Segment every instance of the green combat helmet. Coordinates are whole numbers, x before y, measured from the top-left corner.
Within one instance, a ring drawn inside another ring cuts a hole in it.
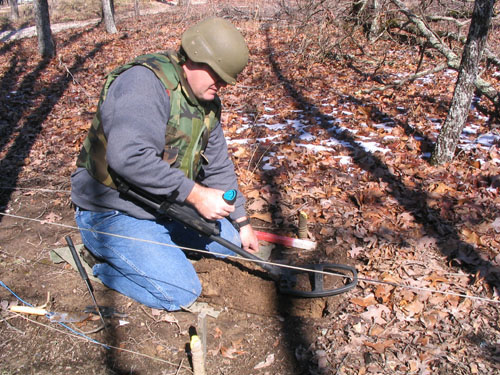
[[[248,61],[248,49],[241,33],[229,22],[221,18],[213,17],[204,20],[186,30],[182,36],[181,45],[187,55],[193,62],[200,63],[206,63],[217,73],[219,77],[229,84],[234,85],[238,74],[244,69]]]

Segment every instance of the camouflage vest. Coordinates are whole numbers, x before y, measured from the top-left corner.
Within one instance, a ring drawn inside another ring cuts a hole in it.
[[[203,153],[207,145],[210,132],[220,119],[220,101],[218,97],[213,101],[200,104],[192,92],[185,78],[176,53],[170,53],[165,54],[149,54],[138,57],[134,60],[114,70],[108,75],[99,100],[98,108],[77,160],[76,166],[86,168],[91,175],[100,182],[109,187],[117,189],[112,177],[113,173],[106,160],[106,153],[107,141],[102,128],[100,108],[106,97],[110,86],[117,76],[133,66],[140,65],[152,70],[165,87],[170,98],[170,116],[166,128],[165,149],[162,155],[163,160],[167,161],[170,165],[183,171],[188,178],[195,180],[200,170],[204,160]]]

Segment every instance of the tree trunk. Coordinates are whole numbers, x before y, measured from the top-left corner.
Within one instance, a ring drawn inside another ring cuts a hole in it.
[[[368,38],[371,42],[372,41],[378,36],[379,36],[381,27],[380,24],[380,4],[379,0],[373,0],[372,3],[372,20],[368,34]]]
[[[18,4],[17,0],[8,0],[10,7],[10,16],[11,20],[15,21],[19,20],[20,16],[19,13]]]
[[[459,69],[459,74],[449,112],[438,138],[435,149],[431,157],[431,164],[436,165],[452,161],[460,135],[465,125],[474,92],[476,79],[478,72],[481,56],[486,42],[491,20],[495,0],[475,0],[473,13],[467,41],[465,45]]]
[[[362,26],[366,36],[370,41],[374,39],[380,32],[380,0],[354,0],[352,4],[351,10],[351,14],[355,19],[358,24]]]
[[[36,30],[38,38],[38,49],[41,56],[48,58],[55,56],[55,45],[52,36],[50,25],[50,21],[48,4],[47,0],[35,0],[34,3],[35,20],[36,24]]]
[[[106,31],[111,34],[117,33],[117,30],[114,18],[114,7],[113,0],[102,0],[102,7],[103,17],[105,25]]]
[[[138,18],[140,15],[139,0],[134,0],[134,13],[136,18]]]

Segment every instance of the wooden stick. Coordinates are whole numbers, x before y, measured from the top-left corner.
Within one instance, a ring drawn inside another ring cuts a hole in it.
[[[299,215],[298,235],[299,239],[307,239],[308,235],[307,222],[308,224],[308,216],[306,212],[300,210]]]
[[[19,313],[37,315],[43,316],[48,314],[48,311],[42,308],[38,308],[34,307],[16,305],[14,306],[10,306],[8,310]]]
[[[190,345],[192,358],[193,370],[194,375],[206,375],[203,351],[201,341],[197,335],[193,335],[191,338]]]

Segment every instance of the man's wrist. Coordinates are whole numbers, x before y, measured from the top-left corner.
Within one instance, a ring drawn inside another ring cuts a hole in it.
[[[192,205],[195,205],[202,195],[201,188],[202,188],[199,184],[195,183],[193,186],[192,190],[191,190],[186,199],[186,202]]]

